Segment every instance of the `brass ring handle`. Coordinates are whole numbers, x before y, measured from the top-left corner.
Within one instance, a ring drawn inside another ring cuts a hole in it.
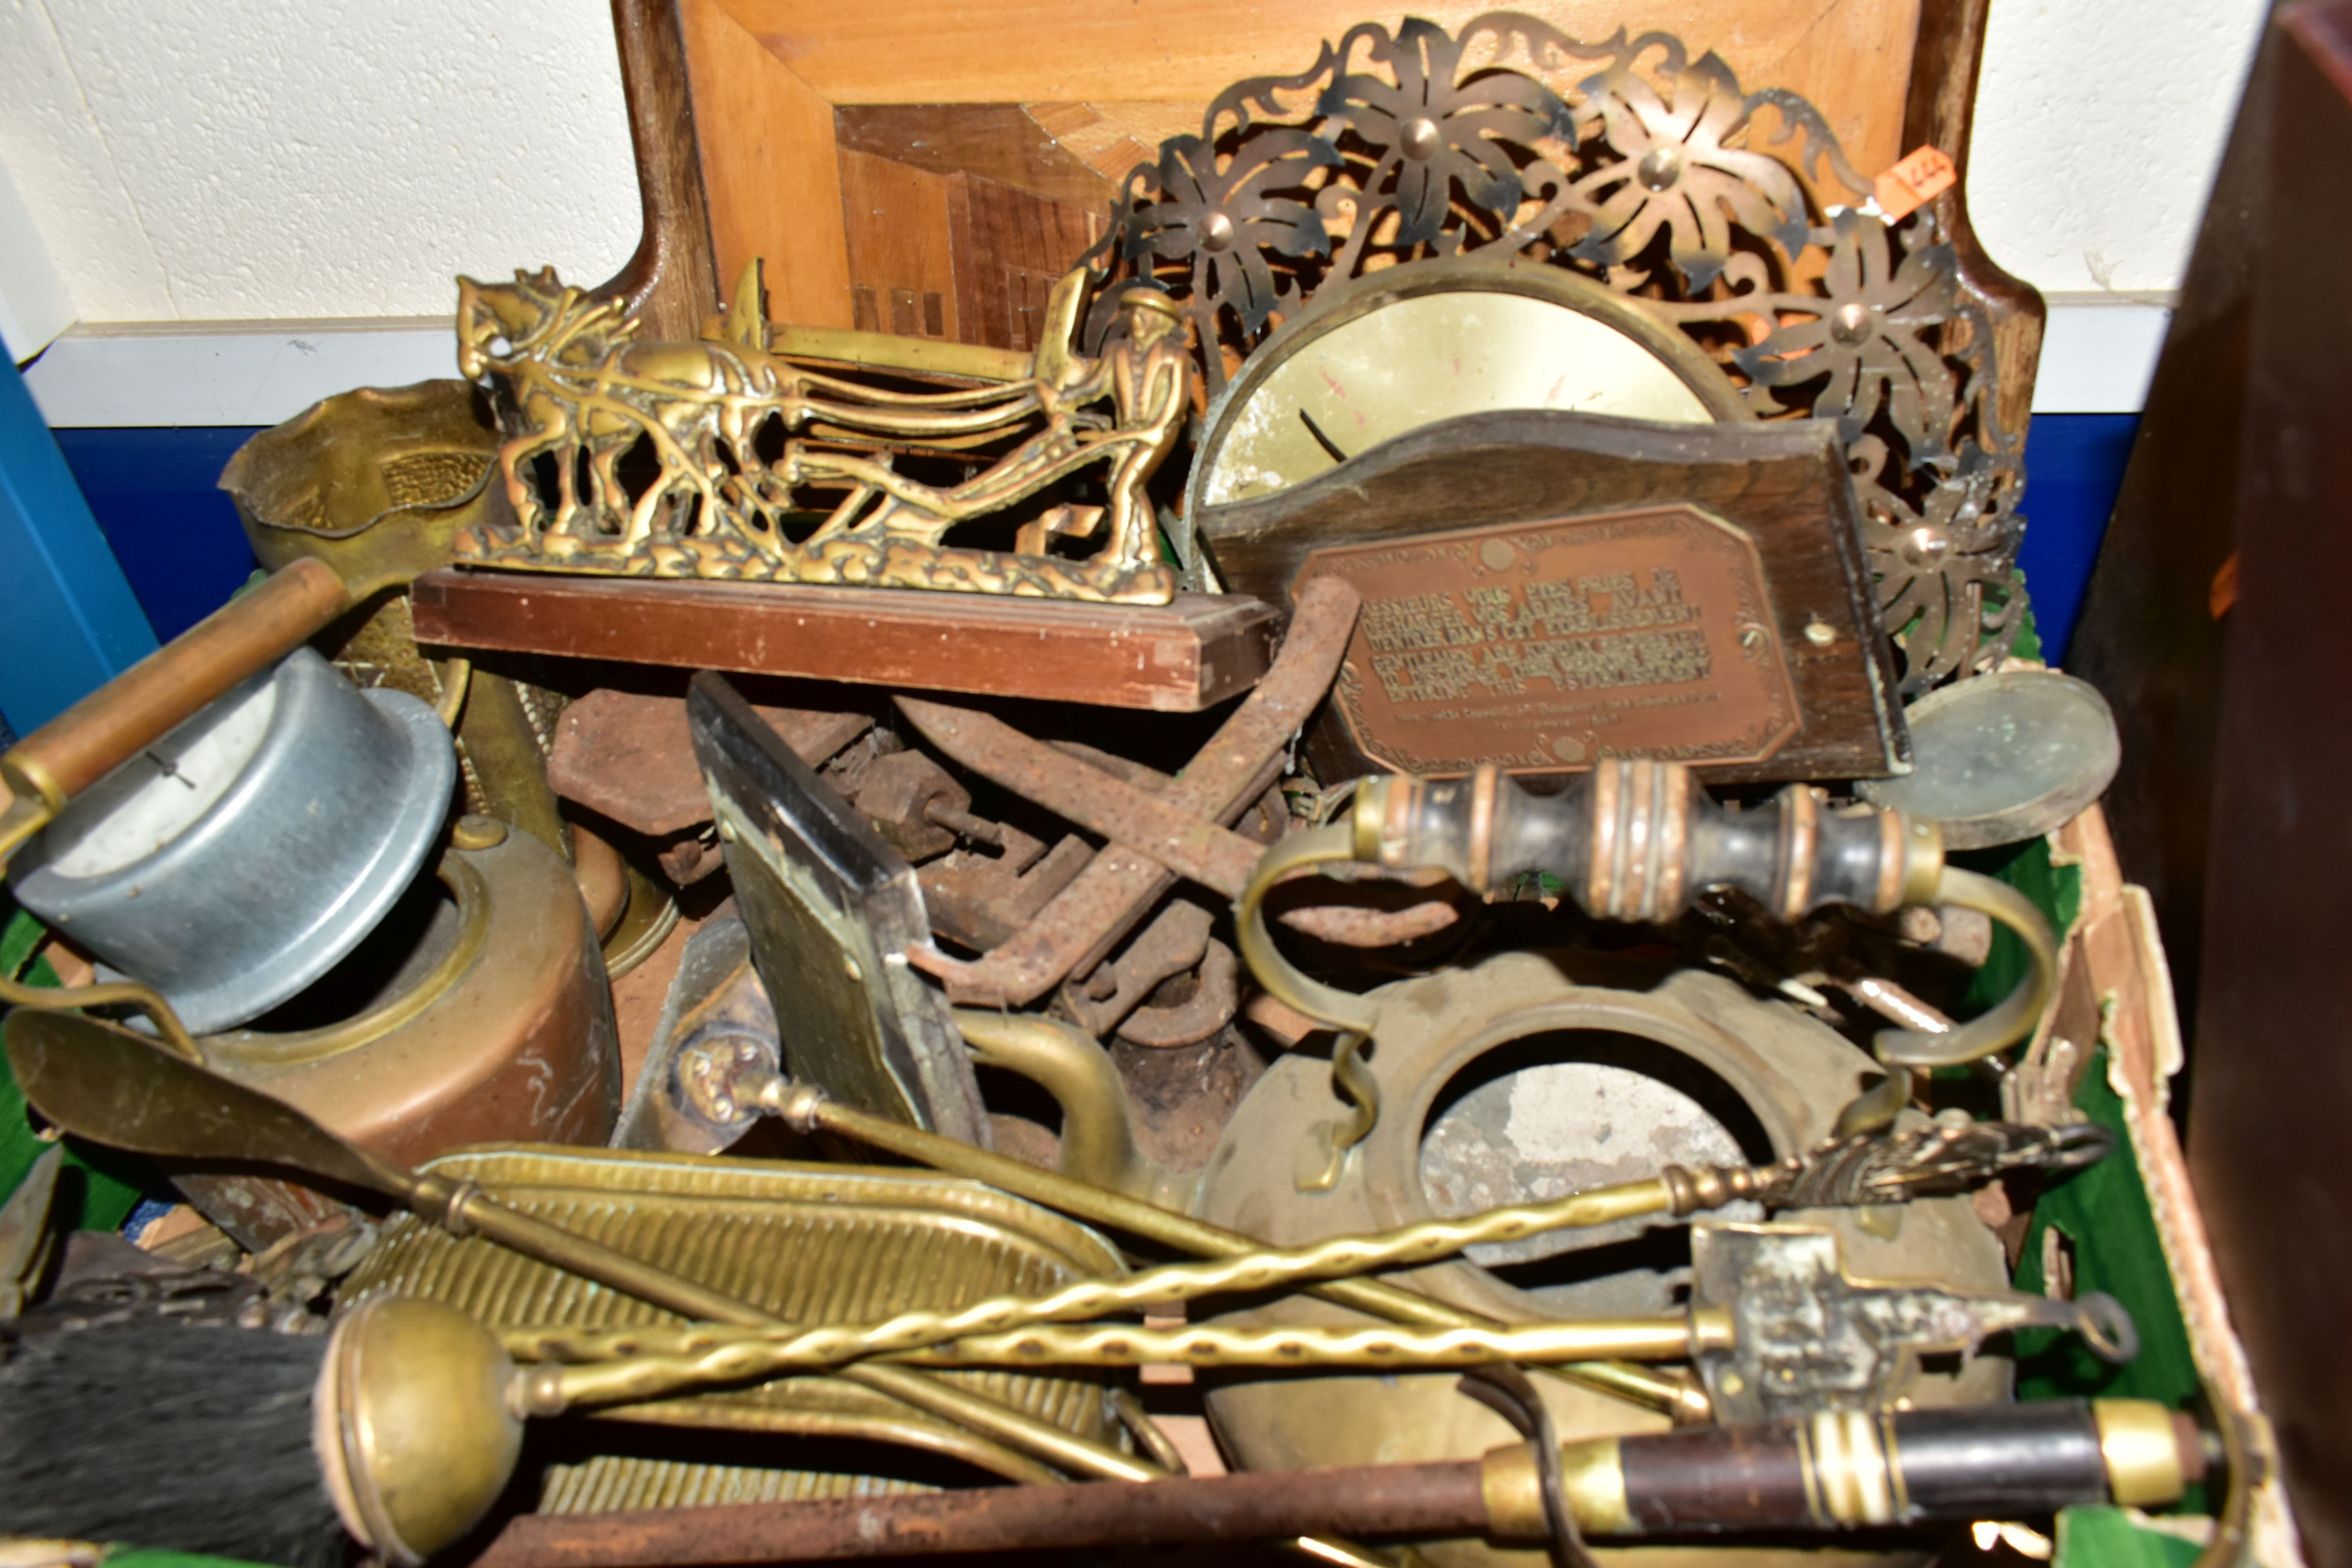
[[[1931,903],[1970,909],[1986,914],[2018,935],[2027,951],[2030,971],[2006,999],[1988,1012],[1947,1032],[1892,1028],[1879,1032],[1873,1042],[1879,1058],[1891,1066],[1922,1068],[1965,1064],[2002,1050],[2032,1032],[2055,993],[2058,945],[2050,923],[2037,906],[2019,889],[1982,874],[1945,865]]]
[[[1369,1035],[1378,1023],[1378,1006],[1366,998],[1321,984],[1302,973],[1281,953],[1265,920],[1262,902],[1274,885],[1290,873],[1314,865],[1357,860],[1355,829],[1350,822],[1341,821],[1283,839],[1269,847],[1253,870],[1234,905],[1240,953],[1260,986],[1282,1004],[1343,1034]]]

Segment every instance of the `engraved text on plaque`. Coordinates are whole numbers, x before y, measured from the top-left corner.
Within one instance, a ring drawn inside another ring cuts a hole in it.
[[[1335,703],[1357,746],[1385,766],[1422,774],[1459,774],[1486,761],[1522,773],[1581,768],[1605,755],[1657,757],[1697,764],[1760,763],[1799,731],[1801,715],[1756,543],[1741,530],[1694,506],[1679,505],[1324,548],[1307,555],[1298,578],[1336,574],[1360,589],[1364,606],[1335,691]]]

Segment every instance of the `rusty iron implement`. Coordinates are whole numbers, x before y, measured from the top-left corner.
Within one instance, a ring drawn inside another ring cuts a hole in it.
[[[1351,586],[1336,582],[1304,591],[1284,644],[1268,674],[1157,801],[1167,808],[1219,826],[1256,799],[1278,774],[1287,747],[1328,689],[1354,622],[1360,599]],[[1016,936],[975,961],[918,947],[908,954],[913,964],[943,982],[952,1000],[969,1005],[1026,1006],[1071,973],[1097,963],[1174,882],[1177,875],[1157,858],[1115,839]],[[1054,752],[1065,769],[1087,769],[1087,764]]]
[[[992,714],[902,695],[897,704],[926,738],[951,757],[1036,804],[1156,862],[1159,866],[1231,897],[1239,894],[1265,847],[1172,803],[1165,792],[1156,794],[1023,734]]]

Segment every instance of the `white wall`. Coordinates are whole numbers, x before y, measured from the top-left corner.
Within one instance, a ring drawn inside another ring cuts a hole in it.
[[[608,5],[594,0],[0,0],[0,154],[83,321],[446,314],[455,309],[455,273],[503,275],[522,262],[553,261],[566,276],[601,280],[635,245],[637,195]]]
[[[2263,0],[1992,0],[1976,115],[1969,194],[1972,218],[1987,248],[2002,265],[2048,293],[2166,291],[2178,288],[2266,7]]]
[[[454,305],[452,277],[550,261],[576,281],[607,277],[633,247],[637,223],[633,163],[605,0],[0,0],[0,155],[83,324],[35,365],[33,389],[54,423],[173,422],[186,398],[142,415],[121,406],[120,346],[78,344],[95,323],[313,319],[256,362],[240,338],[220,361],[266,364],[278,390],[263,395],[255,371],[213,398],[257,418],[283,418],[310,384],[276,368],[316,353],[316,319],[445,316]],[[2144,301],[2178,285],[2264,7],[2262,0],[1993,0],[1970,173],[1971,211],[1995,258],[2054,297],[2042,409],[2136,407],[2165,319]],[[362,335],[330,336],[337,349],[310,373],[325,391],[391,373]]]

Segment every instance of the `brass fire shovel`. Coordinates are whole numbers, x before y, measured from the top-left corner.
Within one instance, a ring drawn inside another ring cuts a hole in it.
[[[1001,1293],[1031,1294],[1122,1268],[1106,1242],[1084,1226],[972,1183],[898,1172],[657,1156],[541,1146],[469,1151],[404,1170],[337,1138],[287,1104],[205,1069],[129,1031],[86,1017],[20,1009],[6,1020],[7,1056],[28,1101],[66,1131],[164,1158],[297,1168],[337,1185],[381,1194],[406,1208],[348,1289],[430,1297],[464,1309],[494,1330],[527,1322],[617,1327],[700,1320],[747,1324],[877,1321],[905,1309],[959,1305]],[[628,1420],[887,1442],[952,1457],[1008,1478],[1035,1481],[1060,1472],[1138,1479],[1159,1471],[1112,1447],[1115,1424],[1101,1386],[1086,1379],[994,1373],[937,1374],[911,1367],[861,1363],[833,1374],[628,1408]],[[823,1495],[872,1483],[862,1475],[589,1460],[581,1474],[549,1477],[551,1504],[611,1508],[616,1497],[656,1501]]]

